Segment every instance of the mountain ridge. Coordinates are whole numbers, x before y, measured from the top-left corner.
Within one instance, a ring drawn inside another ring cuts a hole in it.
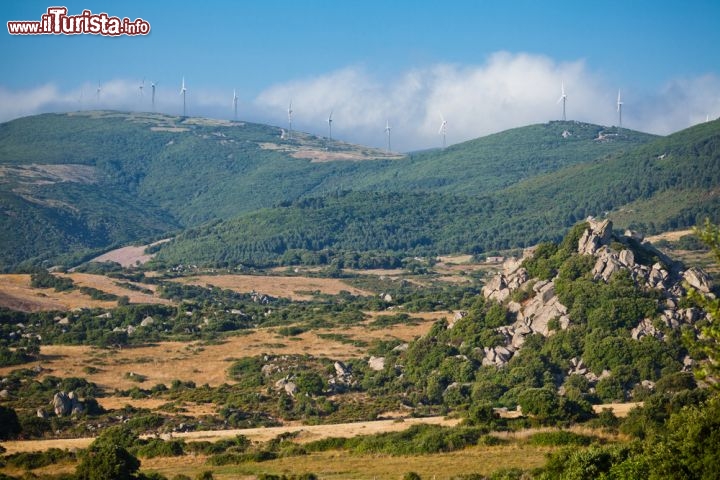
[[[481,237],[492,235],[518,212],[517,202],[527,190],[534,195],[533,201],[546,194],[554,175],[566,175],[575,167],[579,175],[592,164],[619,158],[664,138],[627,130],[576,122],[552,122],[520,127],[433,151],[415,152],[403,156],[297,132],[288,140],[281,128],[258,124],[152,114],[101,111],[38,115],[0,124],[0,205],[3,209],[0,227],[18,234],[0,243],[0,267],[4,270],[50,262],[75,263],[88,252],[98,252],[122,244],[156,239],[182,230],[284,208],[307,198],[318,198],[349,191],[405,196],[403,204],[411,203],[415,195],[429,195],[440,200],[439,207],[455,208],[463,214],[488,211],[479,205],[490,198],[498,213],[485,224],[474,222]],[[472,250],[507,247],[542,239],[558,238],[558,224],[548,232],[540,231],[543,222],[535,218],[529,222],[536,225],[513,236],[473,247],[471,242],[448,242]],[[705,158],[717,149],[713,140],[702,145],[717,129],[685,136],[694,147],[678,152],[684,156],[699,148]],[[565,225],[582,218],[591,205],[581,205],[560,224]],[[345,218],[352,218],[352,205],[343,206]],[[454,220],[444,226],[459,231],[462,226]],[[412,214],[406,216],[405,226],[412,229]],[[434,241],[423,233],[420,244]],[[521,234],[528,236],[520,244],[517,240]],[[457,237],[470,237],[461,231]]]

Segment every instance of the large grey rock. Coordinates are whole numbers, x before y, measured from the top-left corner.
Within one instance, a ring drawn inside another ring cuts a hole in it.
[[[57,392],[53,397],[51,404],[55,413],[58,417],[69,415],[72,411],[73,404],[73,400],[64,392]]]
[[[646,336],[658,337],[659,339],[662,335],[656,328],[653,324],[652,320],[648,318],[644,318],[636,327],[631,330],[631,336],[634,340],[638,340]]]
[[[596,253],[597,259],[592,272],[593,276],[596,280],[601,279],[607,283],[613,274],[623,268],[623,266],[617,254],[606,248],[602,248]]]
[[[370,369],[376,371],[380,371],[384,369],[385,367],[385,357],[379,357],[371,356],[368,361],[368,365]]]
[[[349,371],[347,367],[341,362],[337,360],[334,364],[334,368],[337,376],[339,377],[343,377],[348,376],[350,372]]]
[[[583,233],[578,243],[578,252],[585,255],[594,254],[601,246],[610,244],[612,232],[612,222],[608,219],[597,221],[591,218],[587,219],[589,226]]]
[[[633,251],[625,249],[620,252],[619,257],[619,262],[626,267],[631,268],[635,265],[635,261]]]
[[[663,266],[659,263],[655,263],[652,267],[649,273],[648,278],[648,283],[652,288],[661,289],[665,289],[666,285],[665,283],[669,278],[669,272],[663,268]]]
[[[507,288],[507,286],[504,275],[498,274],[490,279],[483,287],[482,290],[483,295],[487,298],[490,298],[494,293],[503,289]]]
[[[294,397],[296,392],[297,392],[297,387],[295,383],[291,381],[289,381],[284,384],[284,391],[291,396]]]
[[[700,292],[707,294],[712,290],[712,283],[709,276],[702,270],[699,268],[693,267],[684,272],[683,279],[692,287]]]

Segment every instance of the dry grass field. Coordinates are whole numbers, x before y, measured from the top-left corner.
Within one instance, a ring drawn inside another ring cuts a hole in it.
[[[117,349],[102,349],[89,346],[43,345],[41,349],[41,361],[27,364],[29,369],[39,364],[52,375],[62,377],[83,377],[110,391],[114,389],[127,389],[139,385],[146,389],[161,382],[168,385],[174,380],[193,381],[198,385],[207,384],[215,386],[228,382],[226,372],[233,359],[264,354],[305,354],[342,360],[365,356],[365,349],[328,338],[321,338],[321,334],[338,333],[337,329],[318,329],[306,332],[291,339],[277,334],[274,328],[250,329],[247,334],[226,338],[221,344],[162,342],[148,346]],[[377,330],[369,329],[362,325],[345,327],[341,331],[344,338],[361,340],[369,342],[375,339],[397,339],[409,341],[427,332],[436,318],[451,315],[447,313],[430,312],[423,314],[412,314],[418,320],[416,325],[397,325]],[[126,376],[131,372],[145,376],[146,380],[141,385]],[[90,365],[100,370],[96,373],[85,373],[84,369]],[[0,367],[0,375],[4,375],[16,367]]]
[[[16,310],[28,312],[56,310],[71,310],[79,308],[113,308],[117,306],[117,301],[108,301],[94,300],[87,295],[77,290],[58,292],[51,288],[47,289],[34,288],[30,286],[30,275],[24,274],[0,274],[0,306]],[[85,286],[95,288],[104,292],[129,297],[130,302],[137,303],[170,304],[171,301],[160,298],[156,295],[151,295],[121,287],[116,284],[117,280],[105,276],[80,273],[62,274],[60,275],[71,278],[78,287]],[[141,287],[154,290],[154,286],[142,284]]]
[[[82,273],[72,273],[60,275],[71,278],[75,284],[81,287],[86,286],[98,289],[104,292],[114,294],[118,296],[128,296],[131,303],[167,304],[173,303],[170,300],[161,298],[156,294],[152,295],[125,288],[115,282],[121,283],[126,281],[120,281],[101,275]],[[132,282],[126,282],[142,288],[154,291],[156,290],[156,285],[142,284]]]
[[[459,475],[471,473],[489,474],[501,468],[517,468],[530,469],[545,465],[547,455],[553,448],[531,446],[524,444],[512,443],[507,445],[488,447],[473,447],[456,452],[422,455],[402,456],[378,455],[359,455],[338,451],[320,452],[302,456],[288,457],[260,463],[249,462],[245,464],[220,467],[212,467],[206,464],[207,457],[200,455],[166,458],[141,459],[141,470],[147,472],[158,472],[170,478],[179,473],[193,477],[206,470],[212,470],[213,478],[221,480],[254,479],[261,473],[290,474],[315,473],[319,478],[336,480],[385,479],[399,479],[407,472],[414,471],[426,479],[448,479]],[[35,474],[70,472],[74,471],[75,466],[72,462],[36,469]],[[5,470],[9,474],[23,474],[22,470],[17,472]]]
[[[0,278],[0,306],[16,310],[29,312],[55,310],[71,310],[77,308],[97,307],[106,308],[111,308],[117,305],[117,302],[102,301],[94,300],[88,296],[76,290],[61,292],[57,292],[53,289],[39,289],[30,287],[30,275],[22,274],[2,274]]]
[[[337,480],[400,479],[406,473],[412,471],[418,473],[422,478],[440,480],[471,473],[489,474],[498,469],[514,467],[528,469],[539,467],[545,464],[547,454],[552,448],[513,444],[504,446],[486,447],[473,447],[455,452],[425,455],[401,456],[379,455],[357,455],[335,451],[322,452],[296,457],[290,457],[259,463],[249,463],[237,466],[215,467],[210,468],[204,464],[205,457],[183,457],[180,464],[169,464],[161,459],[151,459],[143,460],[141,468],[148,471],[155,471],[170,477],[179,473],[194,475],[205,470],[212,469],[214,478],[222,480],[239,479],[255,479],[259,473],[270,473],[278,475],[313,473],[322,479]]]
[[[285,426],[222,430],[182,432],[172,434],[172,438],[181,438],[187,441],[208,441],[213,442],[242,435],[255,442],[267,442],[282,434],[298,432],[298,436],[293,440],[298,443],[306,443],[317,440],[332,437],[352,437],[360,435],[371,435],[384,432],[395,432],[404,430],[418,424],[427,424],[449,426],[457,425],[458,420],[441,417],[428,417],[426,418],[408,418],[401,421],[387,420],[321,425],[303,425],[296,422]],[[70,439],[52,439],[21,441],[9,441],[2,443],[8,454],[19,452],[40,451],[52,448],[69,449],[86,447],[93,441],[92,437]]]
[[[230,275],[202,275],[181,278],[176,281],[192,285],[207,286],[211,285],[219,288],[228,289],[241,293],[256,292],[277,297],[288,298],[292,300],[308,300],[313,298],[311,292],[317,291],[328,294],[337,294],[343,291],[347,291],[354,295],[371,295],[371,293],[353,287],[338,279],[278,276]]]

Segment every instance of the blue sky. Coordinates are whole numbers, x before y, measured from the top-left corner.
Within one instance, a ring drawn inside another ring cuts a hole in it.
[[[188,115],[232,118],[232,89],[238,89],[240,119],[286,126],[288,101],[293,100],[294,127],[325,136],[328,114],[333,111],[333,137],[376,146],[383,146],[386,120],[393,127],[393,144],[399,151],[437,146],[440,115],[447,119],[448,144],[511,128],[561,117],[560,83],[566,84],[568,119],[611,125],[617,123],[616,101],[619,88],[623,92],[623,126],[664,135],[720,115],[720,0],[534,1],[509,0],[443,1],[366,0],[304,1],[279,0],[182,2],[144,1],[103,2],[93,1],[48,2],[7,0],[0,3],[1,20],[38,20],[49,6],[64,5],[72,15],[83,10],[148,21],[153,31],[146,36],[112,38],[90,35],[11,36],[5,27],[0,37],[2,72],[0,79],[0,121],[41,112],[101,108],[150,111],[149,95],[139,96],[139,83],[157,81],[157,111],[175,114],[183,112],[179,90],[183,74],[187,81]],[[95,94],[98,81],[103,86],[99,100]]]

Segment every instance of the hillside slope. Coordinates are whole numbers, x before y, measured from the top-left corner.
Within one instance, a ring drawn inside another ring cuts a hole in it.
[[[289,249],[333,248],[414,252],[481,251],[531,243],[559,236],[563,228],[580,218],[648,198],[646,192],[617,195],[617,189],[605,190],[605,170],[619,168],[619,189],[627,189],[625,175],[649,173],[645,167],[629,171],[622,165],[637,152],[659,140],[652,135],[576,122],[553,122],[514,129],[437,150],[398,155],[296,132],[289,141],[280,128],[257,124],[151,114],[100,111],[38,115],[0,124],[0,225],[14,235],[0,241],[0,269],[9,270],[23,264],[50,262],[72,263],[87,251],[98,251],[129,242],[153,239],[193,227],[202,228],[187,235],[197,239],[214,228],[252,232],[248,237],[224,234],[234,250],[260,254],[257,263],[282,255]],[[329,196],[321,213],[336,219],[307,226],[301,218],[318,203],[303,204],[304,199]],[[688,205],[700,204],[708,190],[703,186],[688,190]],[[225,248],[214,261],[245,261],[246,254],[237,255]],[[394,208],[383,208],[384,221],[369,202],[379,198],[381,202],[398,202]],[[260,215],[273,225],[256,232],[243,222],[257,222]],[[690,214],[682,209],[675,212],[684,224],[697,209],[693,205]],[[373,192],[372,196],[346,195],[347,191]],[[189,247],[182,247],[191,262],[197,259]],[[674,185],[665,185],[650,192],[674,190]],[[338,233],[322,233],[323,223]],[[217,221],[233,219],[229,225],[218,226]],[[290,219],[271,219],[275,215],[290,215]],[[337,241],[338,234],[353,238]],[[591,188],[578,191],[587,182]]]
[[[358,192],[296,202],[188,231],[163,247],[158,258],[168,263],[237,264],[293,263],[296,250],[317,251],[325,249],[336,252],[372,251],[404,255],[432,255],[452,253],[478,253],[505,248],[531,246],[541,241],[558,239],[568,227],[590,215],[620,218],[619,226],[639,228],[647,234],[662,229],[693,226],[708,218],[717,221],[720,217],[720,122],[712,122],[650,142],[629,150],[539,175],[481,196],[438,193],[442,188],[420,193],[399,192],[368,195]]]

